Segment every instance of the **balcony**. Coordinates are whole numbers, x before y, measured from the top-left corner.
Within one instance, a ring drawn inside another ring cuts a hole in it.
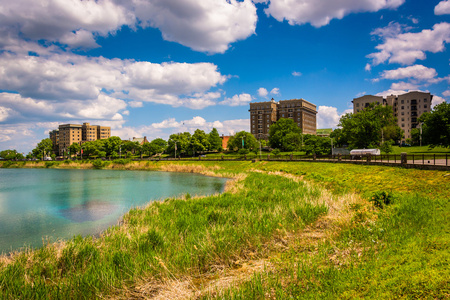
[[[411,106],[411,111],[417,111],[417,106]]]
[[[417,117],[418,116],[417,112],[413,111],[415,112],[411,112],[411,117]]]

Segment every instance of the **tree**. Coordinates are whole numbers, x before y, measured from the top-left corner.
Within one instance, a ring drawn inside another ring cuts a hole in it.
[[[330,133],[330,138],[332,138],[336,147],[343,147],[348,144],[346,137],[345,137],[341,128],[337,128]]]
[[[293,120],[285,118],[280,118],[277,122],[271,125],[269,129],[269,145],[273,148],[279,148],[284,151],[292,151],[297,149],[299,142],[301,143],[301,130]],[[298,139],[296,135],[299,137]]]
[[[164,152],[167,147],[167,142],[161,138],[158,138],[153,140],[149,143],[145,143],[143,146],[143,151],[149,156]]]
[[[222,140],[216,128],[213,128],[211,132],[210,132],[208,136],[209,144],[209,150],[213,151],[218,150],[216,151],[221,151],[222,149]]]
[[[71,155],[72,155],[76,154],[75,155],[81,151],[81,146],[77,143],[73,143],[73,144],[69,146],[69,151]]]
[[[190,144],[189,147],[190,151],[194,156],[195,154],[196,153],[206,151],[210,146],[208,136],[203,130],[197,129],[192,136],[190,140]]]
[[[53,143],[51,139],[49,138],[47,138],[42,140],[38,143],[35,149],[32,150],[33,156],[37,158],[42,158],[46,155],[49,155],[53,150]]]
[[[228,149],[235,151],[237,151],[240,149],[250,149],[248,150],[254,149],[259,147],[259,144],[255,137],[250,133],[245,131],[240,131],[230,138],[228,142]]]
[[[339,137],[342,141],[347,141],[350,149],[361,148],[374,148],[381,144],[382,138],[382,134],[386,133],[389,137],[393,137],[397,140],[401,131],[398,128],[397,121],[393,113],[391,106],[387,106],[371,104],[360,112],[354,114],[350,113],[343,115],[340,119],[338,126],[342,128],[341,136],[340,134]],[[385,138],[386,141],[389,138]]]
[[[115,158],[119,156],[119,151],[121,151],[122,140],[118,137],[116,135],[105,140],[104,141],[104,146],[103,148],[106,153],[106,156]]]
[[[310,154],[327,155],[331,154],[331,139],[327,137],[322,137],[314,135],[307,134],[304,136],[305,150],[306,154]]]
[[[4,151],[0,151],[0,158],[7,160],[11,160],[20,159],[19,157],[18,159],[18,154],[16,150],[2,150]],[[21,153],[20,156],[21,154],[23,158],[23,156]]]
[[[393,152],[393,147],[391,146],[395,143],[391,140],[383,142],[380,146],[380,150],[385,153],[389,154],[389,153]]]
[[[190,140],[192,135],[188,132],[183,132],[185,133],[171,134],[168,141],[167,152],[171,154],[177,153],[177,156],[187,153],[189,149]],[[176,151],[175,149],[176,146]]]
[[[450,147],[450,103],[443,102],[437,105],[433,108],[431,112],[427,112],[423,113],[419,119],[419,122],[423,122],[423,129],[422,136],[424,144],[428,144],[433,147],[439,145],[446,147]]]

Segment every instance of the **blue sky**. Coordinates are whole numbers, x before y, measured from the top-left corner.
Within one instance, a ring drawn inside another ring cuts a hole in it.
[[[58,124],[88,122],[112,127],[112,134],[125,139],[146,135],[149,140],[159,137],[167,139],[170,134],[199,128],[208,132],[215,126],[221,134],[228,135],[241,130],[249,130],[249,102],[303,98],[318,106],[318,128],[336,127],[340,116],[350,110],[352,99],[365,94],[400,94],[412,90],[428,91],[435,95],[434,104],[450,100],[449,44],[450,40],[450,0],[429,0],[252,0],[97,0],[28,0],[12,1],[0,0],[0,149],[16,149],[21,152],[28,152]]]

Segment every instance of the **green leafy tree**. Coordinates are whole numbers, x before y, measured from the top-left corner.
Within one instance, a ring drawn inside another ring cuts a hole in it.
[[[242,148],[252,150],[250,149],[255,149],[259,147],[259,144],[255,137],[250,133],[245,131],[240,131],[230,138],[228,142],[228,149],[233,151],[237,151]]]
[[[203,152],[209,149],[210,145],[208,136],[203,130],[197,129],[191,137],[189,146],[190,154],[194,155],[199,152]]]
[[[7,160],[12,160],[19,159],[18,156],[18,154],[16,150],[2,150],[4,151],[0,151],[0,158]],[[23,155],[22,156],[23,158]]]
[[[75,155],[79,153],[80,153],[81,149],[81,146],[77,143],[73,143],[73,144],[69,146],[69,151],[71,155]]]
[[[149,156],[164,152],[167,147],[167,143],[164,139],[160,138],[158,138],[153,140],[149,143],[145,143],[143,146],[143,151]]]
[[[341,128],[337,128],[330,133],[330,138],[332,138],[334,143],[334,146],[339,147],[343,147],[348,144],[346,137],[345,137]]]
[[[50,155],[52,153],[53,149],[53,143],[50,138],[47,138],[42,140],[38,143],[35,149],[32,150],[32,153],[34,157],[43,159],[42,158],[46,155]]]
[[[394,141],[390,140],[388,141],[386,141],[381,144],[380,149],[383,152],[387,154],[391,153],[393,152],[393,148],[392,146],[394,143]]]
[[[432,146],[436,146],[440,145],[446,147],[450,147],[450,103],[443,102],[437,105],[433,108],[431,112],[427,112],[423,113],[419,119],[419,122],[423,122],[423,127],[422,138],[424,143]]]
[[[114,136],[104,140],[104,146],[103,151],[107,152],[106,153],[106,156],[115,158],[118,157],[119,157],[119,151],[121,151],[122,141],[119,137],[115,136]]]
[[[366,108],[359,112],[354,114],[350,113],[343,115],[340,119],[338,126],[342,128],[340,139],[347,141],[350,149],[361,148],[374,148],[381,144],[382,138],[382,133],[386,132],[385,140],[393,136],[397,139],[399,131],[396,118],[393,113],[391,106],[386,106],[371,104]]]
[[[310,135],[308,134],[304,136],[304,139],[305,147],[304,147],[306,154],[310,155],[311,154],[323,155],[327,155],[331,154],[331,139],[327,137],[322,137],[314,135]]]
[[[273,148],[278,148],[283,151],[291,151],[296,150],[301,142],[301,130],[293,120],[285,118],[280,118],[277,122],[271,125],[269,129],[269,145]],[[296,135],[299,137],[297,139]]]
[[[183,132],[185,133],[171,134],[168,141],[167,152],[173,155],[174,155],[175,151],[175,144],[176,146],[176,150],[177,156],[185,154],[188,153],[191,136],[192,135],[188,132]]]
[[[222,140],[216,128],[213,128],[211,132],[210,132],[208,136],[209,144],[209,150],[213,151],[218,150],[216,151],[221,151],[222,149]]]

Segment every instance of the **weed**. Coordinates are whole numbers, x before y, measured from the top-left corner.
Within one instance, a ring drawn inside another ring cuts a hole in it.
[[[392,204],[394,200],[394,196],[390,193],[384,191],[380,191],[375,193],[374,193],[369,200],[369,201],[373,203],[373,205],[381,209],[383,209],[385,205],[386,206]]]

